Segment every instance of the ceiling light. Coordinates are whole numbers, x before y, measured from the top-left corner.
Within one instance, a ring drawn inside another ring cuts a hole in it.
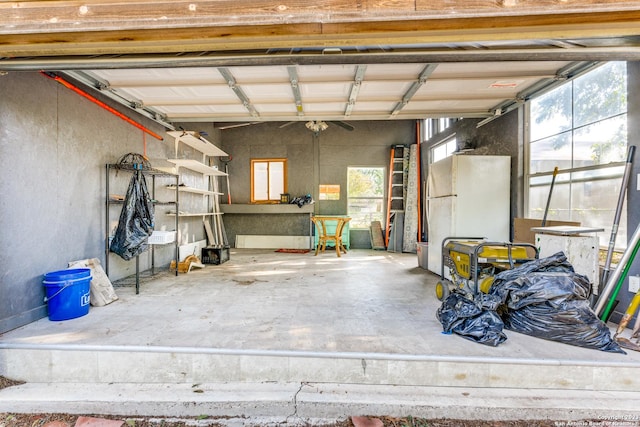
[[[326,130],[328,128],[328,124],[326,122],[322,121],[310,121],[305,124],[305,125],[308,129],[314,132],[318,132]]]

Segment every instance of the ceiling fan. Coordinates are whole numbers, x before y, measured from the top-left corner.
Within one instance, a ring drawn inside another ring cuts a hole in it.
[[[334,124],[339,126],[349,131],[353,131],[355,128],[351,124],[341,121],[332,121],[314,120],[310,120],[305,123],[305,127],[313,132],[317,133],[328,129],[329,124]],[[298,122],[294,121],[282,124],[279,128],[283,128]]]
[[[354,126],[348,123],[341,121],[333,121],[313,120],[305,122],[305,127],[313,132],[317,133],[328,129],[329,124],[334,124],[343,128],[349,131],[353,131],[355,128]],[[217,128],[221,130],[230,129],[264,123],[266,123],[262,121],[256,121],[252,122],[249,122],[226,124]],[[278,127],[281,129],[296,123],[300,123],[300,121],[291,121],[283,124]]]

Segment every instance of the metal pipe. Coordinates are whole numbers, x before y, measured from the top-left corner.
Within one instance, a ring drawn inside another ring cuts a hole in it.
[[[635,146],[631,145],[628,149],[628,155],[623,176],[617,205],[614,218],[606,259],[600,283],[602,285],[607,283],[607,280],[610,273],[610,267],[619,225],[621,215],[632,167],[635,150]]]
[[[628,263],[635,248],[640,242],[640,223],[634,233],[621,259],[613,273],[613,275],[609,277],[608,282],[606,283],[601,295],[599,297],[594,311],[599,318],[614,287],[621,275],[625,267]]]
[[[0,70],[13,71],[66,70],[116,69],[123,68],[210,67],[218,67],[292,65],[331,65],[379,63],[383,64],[396,63],[453,63],[474,61],[481,62],[512,61],[542,61],[557,60],[578,62],[568,73],[573,77],[591,69],[603,61],[640,61],[640,48],[627,46],[623,47],[608,47],[604,48],[575,49],[563,48],[525,50],[519,49],[462,51],[458,50],[447,51],[407,50],[379,53],[355,53],[345,52],[339,55],[327,55],[315,53],[276,54],[249,52],[245,54],[229,53],[218,51],[208,54],[201,52],[162,55],[158,54],[139,55],[135,54],[121,55],[83,55],[52,57],[14,58],[8,57],[0,60]],[[555,86],[563,83],[562,79],[553,78],[550,85]],[[537,90],[544,88],[533,88]]]
[[[557,165],[554,169],[551,182],[547,201],[541,225],[543,228],[546,224],[547,216],[550,205],[550,203],[554,186],[557,174],[558,174],[558,169]]]

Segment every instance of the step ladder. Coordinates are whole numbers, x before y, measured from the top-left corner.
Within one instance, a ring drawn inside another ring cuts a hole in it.
[[[408,153],[408,148],[403,145],[392,145],[390,156],[388,202],[386,223],[385,244],[389,250],[394,250],[399,247],[401,252],[402,240],[403,218],[404,214],[406,185],[405,160]],[[398,238],[400,241],[398,247]]]

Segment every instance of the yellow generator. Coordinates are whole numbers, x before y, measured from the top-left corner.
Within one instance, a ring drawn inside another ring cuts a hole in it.
[[[503,271],[538,258],[538,250],[534,245],[525,243],[495,242],[490,242],[480,238],[464,238],[448,237],[442,241],[442,264],[441,279],[436,286],[436,294],[439,300],[443,301],[450,294],[451,290],[456,289],[468,295],[472,296],[480,292],[488,293],[496,274]]]

